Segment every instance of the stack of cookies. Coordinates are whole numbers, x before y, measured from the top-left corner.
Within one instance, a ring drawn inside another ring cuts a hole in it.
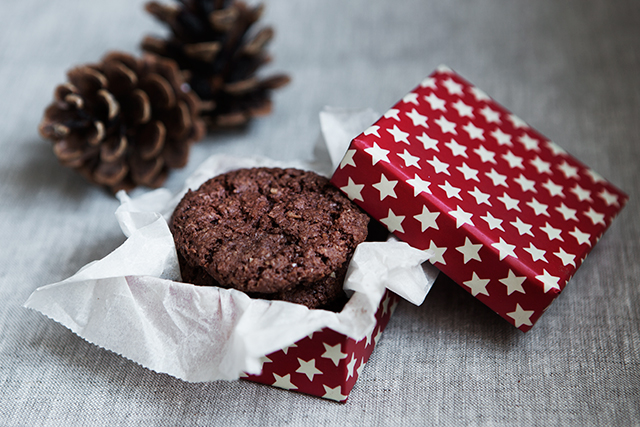
[[[310,308],[330,308],[344,298],[343,283],[350,260],[357,245],[367,239],[369,218],[325,178],[311,172],[294,169],[266,168],[236,170],[210,179],[197,190],[188,192],[175,209],[170,225],[176,245],[183,281],[199,285],[212,285],[241,290],[253,297],[282,300],[302,304]]]

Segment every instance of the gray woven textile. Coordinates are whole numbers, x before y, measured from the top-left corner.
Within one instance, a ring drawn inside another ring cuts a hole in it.
[[[37,134],[37,125],[54,89],[71,66],[97,60],[110,48],[137,53],[143,34],[163,34],[165,30],[143,11],[142,0],[3,0],[0,6],[0,274],[0,425],[16,426],[135,425],[448,425],[640,425],[640,190],[640,2],[633,0],[528,0],[269,1],[263,21],[278,29],[270,50],[275,59],[268,70],[289,72],[293,83],[276,94],[274,114],[255,121],[248,130],[209,137],[195,147],[187,168],[172,174],[166,186],[175,191],[203,159],[214,153],[263,155],[282,160],[309,159],[319,131],[318,112],[326,105],[384,111],[441,63],[447,64],[630,195],[631,200],[562,294],[528,334],[518,331],[453,283],[441,278],[420,308],[401,302],[346,405],[248,382],[191,384],[153,372],[86,342],[53,321],[21,306],[36,287],[66,278],[91,260],[101,258],[125,241],[113,214],[118,200],[58,165],[48,145]]]

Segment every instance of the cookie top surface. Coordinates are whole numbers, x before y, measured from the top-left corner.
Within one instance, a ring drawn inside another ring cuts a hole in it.
[[[356,246],[366,239],[369,217],[325,179],[314,173],[294,169],[257,168],[237,170],[212,178],[195,191],[189,191],[175,209],[170,225],[178,251],[188,263],[202,268],[223,286],[235,288],[247,292],[272,293],[290,289],[297,285],[318,281],[340,268],[351,256]]]

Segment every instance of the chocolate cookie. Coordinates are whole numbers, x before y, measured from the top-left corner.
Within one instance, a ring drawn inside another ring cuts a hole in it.
[[[330,184],[327,179],[314,173],[293,169],[257,168],[238,170],[210,179],[197,190],[188,192],[175,210],[170,225],[179,255],[183,279],[196,284],[232,287],[256,296],[287,300],[313,307],[323,306],[342,294],[342,284],[348,263],[357,245],[366,239],[369,217]]]

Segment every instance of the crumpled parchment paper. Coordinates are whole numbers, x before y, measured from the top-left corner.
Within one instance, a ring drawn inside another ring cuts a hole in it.
[[[425,262],[431,254],[414,248],[393,238],[386,242],[366,243],[359,245],[352,259],[344,287],[352,296],[340,313],[311,309],[287,302],[252,299],[240,291],[181,283],[175,247],[167,223],[173,210],[188,188],[194,189],[211,177],[238,168],[263,166],[304,168],[328,175],[337,167],[351,139],[376,120],[378,115],[371,110],[357,111],[327,109],[320,114],[322,135],[315,149],[313,162],[280,162],[265,158],[241,158],[219,155],[211,156],[186,180],[184,188],[176,194],[161,188],[131,199],[124,191],[118,194],[121,204],[115,213],[127,240],[103,259],[89,263],[68,279],[41,287],[34,291],[24,306],[38,311],[63,325],[87,341],[119,354],[157,372],[162,372],[190,382],[237,379],[242,372],[257,374],[261,371],[261,357],[288,346],[317,330],[327,327],[357,340],[366,336],[375,326],[374,316],[385,290],[389,289],[415,304],[421,304],[438,274],[438,270]]]

